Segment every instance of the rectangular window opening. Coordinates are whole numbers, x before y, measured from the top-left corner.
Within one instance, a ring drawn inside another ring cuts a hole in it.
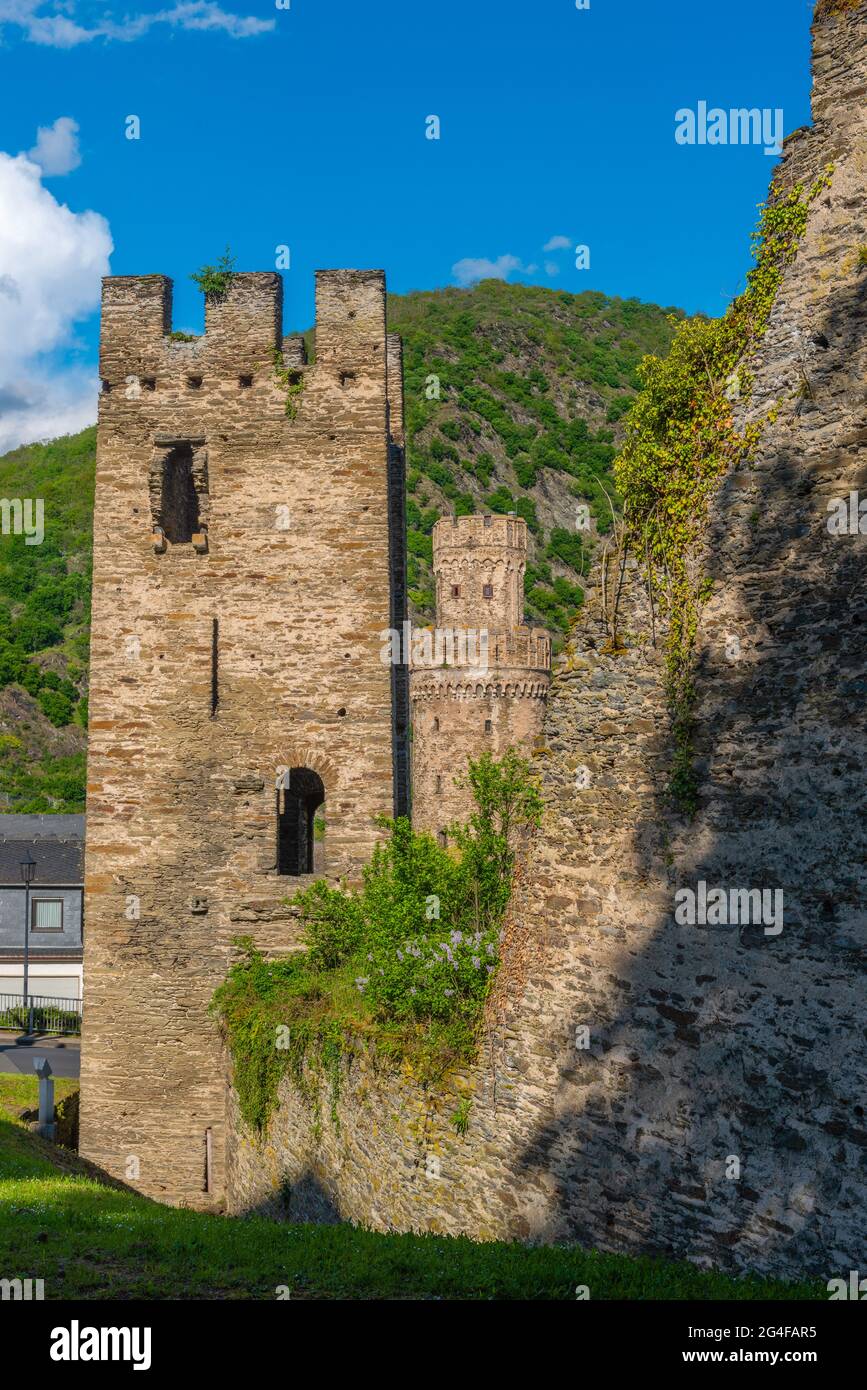
[[[159,523],[167,539],[173,544],[191,543],[193,534],[200,530],[199,498],[193,474],[193,450],[191,444],[178,444],[170,449],[163,460],[162,471]]]
[[[31,899],[31,931],[59,932],[63,931],[63,900],[59,898]]]

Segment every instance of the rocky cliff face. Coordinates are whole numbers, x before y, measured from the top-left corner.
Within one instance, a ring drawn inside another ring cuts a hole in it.
[[[781,183],[811,182],[833,162],[828,188],[811,206],[806,234],[782,286],[761,351],[749,366],[755,382],[743,418],[772,417],[750,462],[725,478],[715,505],[706,560],[715,585],[698,638],[699,810],[689,825],[672,812],[666,794],[671,756],[659,653],[637,569],[627,575],[627,652],[606,655],[605,631],[592,601],[552,684],[542,761],[548,810],[518,891],[483,1063],[441,1096],[423,1095],[407,1076],[389,1080],[354,1062],[340,1100],[341,1130],[315,1139],[288,1085],[266,1158],[237,1136],[230,1157],[235,1206],[269,1205],[278,1180],[288,1177],[294,1214],[333,1212],[372,1224],[541,1240],[574,1240],[604,1249],[674,1254],[729,1268],[830,1278],[858,1267],[867,1234],[867,1132],[863,1056],[867,878],[864,590],[865,536],[830,533],[828,503],[867,489],[867,250],[865,84],[867,80],[867,3],[820,5],[814,32],[814,125],[787,141]],[[769,892],[765,919],[688,923],[675,906],[703,883],[710,890]],[[472,1096],[469,1131],[460,1137],[448,1121],[458,1096]]]

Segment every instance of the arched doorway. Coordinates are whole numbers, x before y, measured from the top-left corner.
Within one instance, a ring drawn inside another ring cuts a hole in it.
[[[276,794],[277,814],[277,874],[292,876],[311,874],[316,871],[316,836],[317,810],[323,806],[325,798],[324,784],[316,772],[306,767],[294,767],[282,773]]]

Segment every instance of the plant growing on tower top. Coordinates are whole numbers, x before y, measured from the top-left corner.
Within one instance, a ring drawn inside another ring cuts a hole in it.
[[[222,298],[227,292],[237,273],[234,268],[236,259],[231,255],[230,245],[226,249],[222,257],[214,265],[206,264],[189,277],[198,285],[207,298],[214,299]]]

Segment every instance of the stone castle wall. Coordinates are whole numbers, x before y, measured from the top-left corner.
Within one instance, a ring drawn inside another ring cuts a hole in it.
[[[89,995],[82,1054],[82,1154],[155,1198],[198,1205],[217,1204],[224,1193],[224,1098],[217,1033],[207,1011],[213,989],[225,977],[233,936],[248,933],[267,951],[295,945],[295,923],[284,899],[311,878],[282,873],[278,813],[324,789],[324,836],[315,845],[315,865],[331,880],[356,878],[378,835],[374,817],[407,807],[406,710],[396,708],[394,672],[381,660],[382,632],[404,620],[402,390],[399,342],[386,334],[384,274],[338,270],[317,274],[315,364],[306,364],[302,339],[288,339],[281,357],[282,279],[276,274],[237,275],[224,298],[206,301],[206,334],[190,344],[171,339],[171,282],[160,276],[109,278],[104,285],[96,494],[87,820],[85,970]],[[315,827],[303,823],[303,857]]]
[[[340,1215],[379,1229],[424,1229],[538,1241],[573,1240],[599,1249],[685,1256],[702,1264],[826,1279],[860,1267],[867,1237],[867,1137],[863,1043],[867,868],[864,591],[865,537],[829,534],[827,502],[867,488],[867,278],[858,251],[867,244],[865,89],[867,85],[867,6],[826,8],[814,28],[814,126],[787,140],[781,182],[812,181],[833,161],[829,187],[812,206],[801,247],[786,272],[767,334],[751,367],[754,381],[748,412],[773,416],[751,461],[723,480],[706,555],[715,588],[698,636],[700,809],[689,825],[669,808],[667,788],[671,759],[661,660],[637,571],[628,571],[625,654],[608,654],[593,595],[553,680],[540,757],[546,814],[518,885],[480,1063],[437,1095],[358,1059],[347,1064],[336,1130],[325,1122],[320,1138],[288,1081],[266,1142],[260,1147],[235,1124],[229,1149],[233,1209],[280,1210],[317,1219]],[[767,936],[761,926],[678,925],[674,894],[701,881],[728,889],[767,888],[784,892],[783,931]],[[451,1118],[458,1096],[472,1097],[468,1132],[458,1135]]]

